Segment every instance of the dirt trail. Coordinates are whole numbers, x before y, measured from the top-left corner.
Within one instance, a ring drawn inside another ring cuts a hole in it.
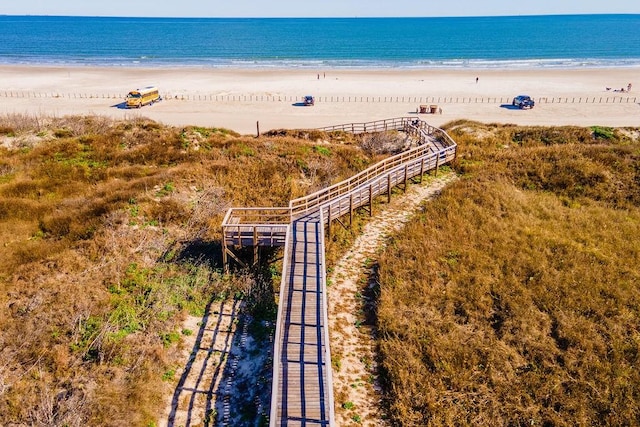
[[[455,179],[455,175],[447,173],[422,185],[411,185],[406,194],[393,198],[390,204],[381,206],[374,215],[354,244],[339,261],[329,276],[328,303],[336,417],[337,425],[344,426],[381,426],[382,420],[380,390],[377,383],[374,347],[375,343],[372,328],[363,324],[362,308],[368,285],[366,278],[371,274],[371,265],[375,260],[377,252],[384,246],[389,235],[401,229],[413,214],[422,201],[435,197],[447,183]]]

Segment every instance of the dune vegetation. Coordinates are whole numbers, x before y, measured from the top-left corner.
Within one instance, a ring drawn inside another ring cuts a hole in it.
[[[315,131],[273,131],[256,138],[221,129],[195,127],[173,128],[143,118],[122,122],[100,117],[41,118],[13,115],[0,117],[0,409],[5,425],[109,425],[155,426],[176,380],[170,375],[179,358],[183,319],[188,315],[201,316],[213,300],[243,298],[254,315],[273,319],[273,293],[255,292],[257,278],[237,271],[225,276],[221,269],[220,222],[230,206],[285,206],[289,200],[342,180],[379,160],[395,148],[378,149],[383,141]],[[425,204],[400,234],[393,237],[375,264],[377,285],[362,317],[376,328],[386,409],[392,425],[632,425],[640,418],[639,327],[640,146],[637,130],[600,128],[546,128],[455,122],[446,127],[459,144],[459,157],[451,167],[460,177],[435,200]],[[326,257],[333,263],[367,218],[362,214],[349,232],[337,226]]]
[[[259,138],[241,136],[225,129],[166,127],[145,119],[124,122],[98,117],[71,117],[50,119],[13,115],[0,118],[0,388],[0,411],[3,425],[109,425],[154,426],[172,389],[171,381],[182,334],[195,332],[181,329],[185,315],[201,315],[212,300],[247,297],[246,310],[259,309],[261,315],[274,317],[268,302],[251,297],[255,279],[245,274],[222,275],[220,243],[222,217],[230,206],[286,206],[289,200],[353,175],[377,159],[350,142],[348,135],[334,135],[335,142],[321,139],[325,134],[274,132]],[[273,305],[273,293],[263,295]]]
[[[436,200],[427,203],[403,231],[394,237],[381,255],[377,267],[377,321],[381,362],[388,391],[387,405],[393,424],[411,426],[495,425],[514,426],[636,425],[640,417],[640,244],[640,148],[637,130],[599,128],[539,128],[456,122],[445,127],[459,145],[459,159],[454,166],[461,178],[446,188]]]

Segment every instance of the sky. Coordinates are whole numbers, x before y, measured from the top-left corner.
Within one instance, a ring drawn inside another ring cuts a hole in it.
[[[45,15],[151,17],[378,17],[419,16],[417,17],[530,15],[623,13],[640,14],[640,0],[538,0],[530,1],[508,0],[345,0],[217,0],[109,0],[105,1],[93,0],[0,0],[0,15]]]

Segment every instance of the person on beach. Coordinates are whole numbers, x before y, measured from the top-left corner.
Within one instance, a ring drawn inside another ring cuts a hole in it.
[[[479,79],[479,77],[476,77],[475,82],[476,80],[476,85],[478,83]]]
[[[632,85],[630,82],[627,87],[627,91],[630,92],[632,87]]]

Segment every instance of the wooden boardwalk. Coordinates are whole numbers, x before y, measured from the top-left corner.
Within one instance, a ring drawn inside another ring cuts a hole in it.
[[[276,349],[274,356],[274,372],[271,416],[273,426],[332,426],[333,414],[333,406],[330,356],[328,342],[326,287],[324,253],[324,224],[319,215],[315,214],[296,219],[291,225],[291,236],[287,250],[288,267],[283,273],[282,288],[280,293],[279,310],[282,320],[276,334]]]
[[[388,158],[344,181],[304,197],[290,201],[288,208],[233,208],[228,211],[223,221],[223,259],[226,267],[230,258],[242,265],[247,265],[236,256],[230,247],[253,246],[256,263],[258,246],[285,246],[283,273],[280,291],[274,349],[273,376],[270,426],[335,426],[332,375],[327,316],[325,251],[324,247],[325,225],[330,234],[332,221],[347,215],[351,219],[355,209],[366,205],[373,216],[373,199],[386,193],[389,199],[394,186],[400,186],[406,190],[409,178],[421,177],[428,171],[437,171],[439,167],[455,159],[457,146],[445,132],[414,118],[399,118],[362,124],[348,124],[321,129],[327,131],[338,130],[356,133],[401,130],[407,132],[421,143],[417,147]]]

